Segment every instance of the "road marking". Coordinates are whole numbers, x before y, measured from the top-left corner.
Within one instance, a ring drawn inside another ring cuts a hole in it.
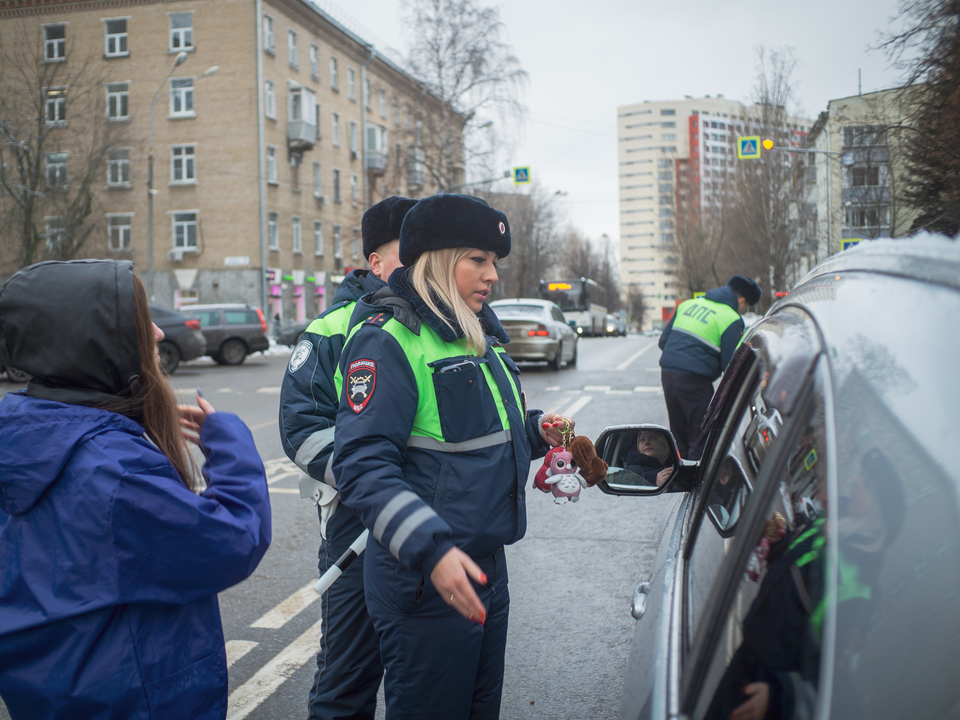
[[[589,386],[584,386],[583,391],[586,392],[609,392],[611,386],[597,386],[587,385]]]
[[[315,580],[280,603],[249,626],[253,628],[262,628],[279,629],[320,597],[313,589]]]
[[[643,348],[642,348],[629,358],[614,369],[618,371],[624,370],[632,363],[644,353],[652,348],[657,346],[658,343],[652,342]]]
[[[221,388],[216,390],[218,391],[216,392],[223,393],[236,393],[237,391],[231,388]]]
[[[254,430],[274,425],[278,423],[278,419],[272,419],[272,420],[248,426],[250,430]]]
[[[257,642],[242,640],[229,640],[225,645],[228,668],[238,661],[247,654],[254,648],[260,644]]]
[[[553,386],[545,388],[545,392],[557,392],[560,390],[560,386]]]
[[[227,720],[243,720],[278,689],[280,685],[308,661],[315,656],[320,638],[322,621],[318,620],[315,624],[274,657],[252,677],[229,695]]]
[[[662,386],[636,386],[633,391],[639,393],[662,393],[663,391]]]
[[[583,396],[574,402],[570,407],[566,409],[565,413],[560,413],[571,418],[592,400],[592,396]]]
[[[291,462],[285,457],[265,461],[264,463],[268,484],[271,485],[281,480],[293,477],[299,478],[300,471],[298,467]]]
[[[570,396],[566,396],[557,402],[548,407],[544,410],[544,414],[547,415],[554,413],[556,413],[558,409],[570,401]]]
[[[629,395],[633,394],[633,390],[607,390],[606,393],[608,395]]]
[[[274,394],[279,395],[281,391],[281,387],[278,386],[274,387],[264,387],[258,388],[255,392],[259,393],[270,394]]]

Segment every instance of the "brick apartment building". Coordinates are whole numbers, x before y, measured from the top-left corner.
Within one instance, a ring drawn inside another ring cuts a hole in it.
[[[439,103],[421,83],[340,23],[306,0],[16,0],[0,3],[0,42],[35,36],[41,63],[86,63],[102,82],[103,117],[90,122],[125,123],[124,144],[110,148],[95,212],[103,216],[98,242],[90,241],[84,255],[132,259],[142,277],[148,269],[148,178],[151,102],[157,97],[152,115],[153,195],[153,296],[156,303],[170,308],[197,302],[248,302],[290,321],[312,317],[327,307],[344,272],[363,265],[359,223],[366,206],[395,193],[419,197],[438,191],[429,176],[428,145],[421,136],[424,118],[440,115]],[[70,87],[42,88],[46,123],[64,125],[84,121],[72,116]],[[71,148],[47,145],[47,178],[72,179]],[[57,237],[58,218],[46,218],[49,237]],[[0,69],[0,86],[12,76]],[[453,115],[459,133],[465,118]],[[461,166],[451,174],[460,183]]]

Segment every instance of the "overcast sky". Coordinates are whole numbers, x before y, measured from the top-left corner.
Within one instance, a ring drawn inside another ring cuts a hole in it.
[[[694,0],[555,2],[512,0],[498,6],[506,29],[506,38],[529,76],[529,87],[523,99],[528,111],[512,165],[530,165],[533,178],[551,192],[562,191],[568,194],[559,198],[570,221],[593,239],[604,233],[619,240],[617,140],[616,131],[617,107],[642,101],[722,94],[729,99],[748,102],[754,85],[756,58],[754,47],[761,43],[770,48],[791,46],[799,63],[794,78],[802,117],[815,118],[830,99],[858,94],[858,68],[862,70],[864,93],[896,85],[899,74],[881,53],[867,49],[897,13],[897,0],[817,0],[788,3]],[[333,7],[346,12],[368,31],[366,39],[405,52],[408,38],[400,22],[400,0],[341,0]],[[321,7],[330,8],[330,0],[318,0]]]

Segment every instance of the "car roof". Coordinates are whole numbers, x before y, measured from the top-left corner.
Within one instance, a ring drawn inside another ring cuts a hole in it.
[[[224,303],[220,304],[194,304],[183,306],[180,311],[186,312],[190,310],[203,310],[226,309],[255,309],[254,307],[247,304],[239,303]]]
[[[536,298],[510,298],[508,299],[502,299],[493,301],[489,304],[491,307],[513,305],[535,305],[546,308],[555,307],[560,308],[554,302],[547,300]]]

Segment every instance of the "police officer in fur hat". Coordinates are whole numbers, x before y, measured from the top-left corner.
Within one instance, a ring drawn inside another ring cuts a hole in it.
[[[318,503],[322,540],[319,552],[319,568],[321,576],[342,554],[364,529],[355,513],[341,505],[330,468],[339,392],[333,379],[350,326],[350,319],[358,298],[385,287],[390,274],[399,267],[399,235],[404,217],[417,201],[395,195],[370,207],[362,217],[363,252],[371,270],[353,270],[342,282],[331,307],[310,324],[292,354],[281,386],[280,433],[285,454],[301,468],[300,495]],[[310,718],[315,720],[346,717],[374,719],[377,694],[383,674],[377,637],[366,608],[363,583],[363,558],[361,554],[325,594],[320,604],[323,627],[315,679],[309,699]]]
[[[703,296],[682,302],[662,333],[658,344],[663,352],[660,359],[662,383],[670,424],[681,457],[695,461],[701,457],[706,437],[701,425],[713,395],[713,383],[725,370],[737,347],[744,330],[744,323],[741,317],[749,307],[759,302],[763,291],[754,280],[735,274],[725,286],[712,289]]]
[[[497,276],[497,262],[511,251],[508,217],[474,197],[449,194],[424,198],[405,216],[400,237],[400,258],[405,266],[390,276],[389,290],[361,300],[356,311],[367,319],[357,325],[342,354],[337,377],[343,379],[332,469],[343,501],[371,532],[364,564],[367,605],[379,636],[385,675],[386,718],[423,720],[499,716],[509,602],[504,546],[520,539],[526,530],[525,487],[531,461],[562,442],[556,423],[568,420],[525,408],[517,367],[501,347],[509,339],[485,300]]]

